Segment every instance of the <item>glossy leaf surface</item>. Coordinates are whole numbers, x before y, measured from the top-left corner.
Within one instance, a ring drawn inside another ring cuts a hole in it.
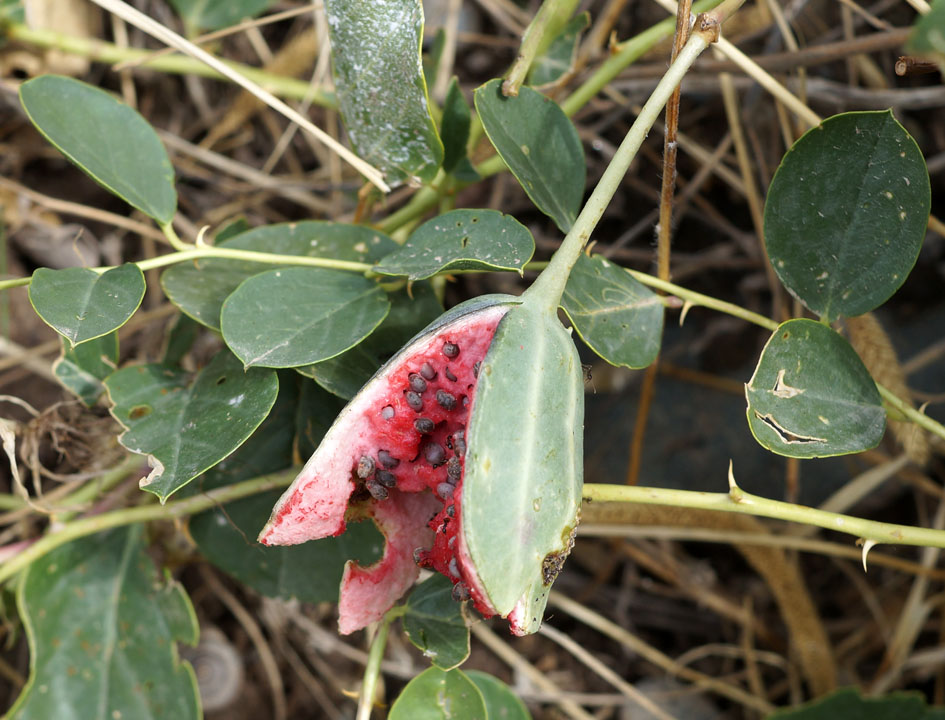
[[[449,670],[462,664],[470,653],[470,634],[463,616],[460,604],[452,599],[453,583],[441,574],[435,574],[416,587],[407,599],[406,612],[403,618],[404,629],[411,642],[437,667],[443,670]]]
[[[139,307],[145,291],[144,275],[134,263],[127,263],[100,274],[86,268],[69,268],[57,270],[42,268],[35,270],[29,290],[30,301],[39,316],[74,345],[105,335],[125,324]]]
[[[582,254],[572,270],[560,304],[584,342],[598,355],[613,365],[642,369],[654,361],[659,352],[664,319],[663,304],[658,295],[636,280],[624,270],[601,257]]]
[[[443,148],[430,112],[420,53],[423,24],[422,4],[420,0],[388,0],[384,2],[351,2],[347,0],[326,0],[336,91],[342,116],[353,144],[360,156],[383,171],[391,185],[413,177],[428,183],[436,175],[443,158]]]
[[[516,696],[506,684],[497,678],[484,672],[475,670],[469,670],[464,673],[473,682],[483,695],[487,710],[487,717],[491,720],[531,720],[531,716],[523,702]]]
[[[501,80],[494,78],[475,91],[475,105],[487,134],[497,151],[539,210],[553,219],[562,232],[567,232],[576,218],[582,202],[586,174],[583,148],[574,125],[555,102],[528,87],[521,88],[518,97],[504,97],[501,92]]]
[[[55,75],[43,75],[20,85],[20,100],[30,119],[43,135],[70,160],[107,189],[140,211],[162,223],[169,223],[175,214],[177,202],[173,169],[166,151],[154,130],[142,116],[104,91],[73,79]]]
[[[449,211],[424,223],[412,233],[403,247],[384,258],[374,270],[389,275],[406,275],[412,280],[427,279],[440,271],[483,270],[514,270],[520,272],[534,253],[534,239],[529,231],[512,217],[493,210],[463,210]]]
[[[190,666],[178,661],[175,642],[196,644],[198,629],[193,609],[181,585],[160,577],[143,543],[140,525],[84,537],[57,548],[26,568],[18,588],[17,602],[30,644],[31,667],[30,680],[7,717],[13,720],[50,720],[54,718],[81,718],[85,720],[113,720],[118,717],[139,720],[195,720],[201,716],[195,678]]]
[[[802,458],[823,457],[854,453],[875,447],[883,437],[886,416],[876,385],[857,354],[846,340],[826,325],[808,319],[794,319],[781,324],[768,341],[753,375],[746,387],[748,422],[753,435],[761,445],[778,454]]]
[[[228,346],[248,367],[255,366],[281,368],[307,365],[339,355],[364,339],[382,322],[390,307],[386,294],[377,283],[355,274],[318,268],[296,267],[271,270],[246,279],[224,302],[221,314],[221,331]]]
[[[929,176],[924,159],[914,140],[888,111],[847,113],[830,118],[801,137],[784,157],[768,191],[764,216],[766,247],[774,269],[789,291],[814,312],[832,321],[841,315],[856,316],[880,306],[901,286],[914,265],[925,234],[931,203]]]
[[[113,332],[77,346],[70,348],[64,338],[62,354],[53,364],[53,372],[63,385],[80,398],[84,404],[90,407],[94,405],[105,389],[102,381],[109,375],[116,370],[118,361],[118,334]]]
[[[142,488],[157,495],[163,501],[194,478],[226,457],[244,442],[267,416],[277,396],[278,382],[275,372],[257,369],[245,372],[236,358],[226,351],[218,353],[210,363],[194,377],[156,364],[129,367],[112,374],[105,382],[112,404],[111,414],[127,429],[119,438],[121,444],[133,452],[148,455],[153,471],[141,483]]]
[[[390,709],[389,720],[482,720],[487,717],[484,699],[474,683],[461,671],[457,669],[446,671],[433,666],[409,682]]]

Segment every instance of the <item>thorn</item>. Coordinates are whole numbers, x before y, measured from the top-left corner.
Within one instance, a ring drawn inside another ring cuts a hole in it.
[[[733,461],[730,459],[728,471],[729,493],[730,498],[736,503],[740,503],[744,501],[743,493],[736,483],[733,472]]]
[[[862,544],[862,561],[864,572],[865,574],[867,571],[867,557],[869,552],[878,542],[874,540],[859,538],[857,544]]]
[[[205,236],[207,232],[210,228],[210,225],[205,225],[199,230],[195,240],[195,245],[198,247],[207,247],[208,245],[205,241]]]
[[[689,310],[696,305],[687,299],[683,304],[682,309],[679,320],[679,326],[682,327]]]

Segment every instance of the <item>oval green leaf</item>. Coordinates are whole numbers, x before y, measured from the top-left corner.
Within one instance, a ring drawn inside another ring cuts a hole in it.
[[[190,31],[199,30],[216,30],[234,25],[245,19],[252,18],[260,14],[273,4],[273,0],[170,0],[171,4],[180,16],[186,26]]]
[[[659,296],[636,280],[623,269],[598,256],[589,257],[582,254],[572,270],[563,295],[561,305],[584,342],[598,355],[612,365],[633,368],[643,368],[653,362],[659,353],[664,315],[664,306]]]
[[[433,666],[409,682],[391,708],[388,720],[483,720],[488,717],[484,699],[474,683],[461,671],[457,669],[446,671]]]
[[[404,246],[385,257],[375,268],[376,272],[391,275],[406,275],[412,280],[426,279],[442,271],[489,270],[511,270],[520,272],[533,255],[535,246],[531,233],[511,216],[492,210],[470,210],[464,209],[447,212],[424,223],[411,234]]]
[[[555,315],[527,304],[515,306],[502,318],[480,370],[474,407],[467,430],[467,450],[462,491],[462,532],[475,569],[493,607],[503,617],[516,610],[524,632],[538,631],[550,587],[569,552],[581,502],[584,392],[580,362],[573,342]]]
[[[87,268],[70,268],[55,270],[40,268],[34,272],[29,289],[29,299],[40,318],[75,345],[108,334],[125,324],[139,307],[145,293],[145,281],[142,271],[134,263],[127,263],[100,274]]]
[[[30,679],[7,716],[11,720],[49,720],[56,718],[163,720],[187,720],[201,717],[196,679],[190,665],[178,660],[175,643],[197,644],[198,626],[194,611],[182,586],[159,575],[142,540],[143,527],[136,525],[73,540],[35,561],[24,572],[17,590],[17,604],[30,644]]]
[[[61,356],[53,364],[52,371],[65,387],[79,397],[82,402],[89,407],[93,406],[105,390],[103,380],[116,370],[119,357],[118,352],[118,337],[116,331],[70,348],[64,338]]]
[[[339,355],[367,337],[387,315],[390,305],[385,293],[375,282],[354,274],[317,268],[296,267],[272,270],[252,277],[242,283],[225,301],[221,314],[221,328],[225,342],[247,367],[256,366],[280,368],[307,365]]]
[[[183,373],[155,364],[125,368],[107,377],[105,384],[112,404],[111,413],[127,430],[118,438],[121,444],[133,452],[148,455],[153,470],[140,484],[143,489],[158,495],[162,502],[197,476],[229,455],[246,440],[267,416],[277,396],[278,382],[275,372],[256,369],[245,372],[230,352],[218,352],[210,363],[193,378]]]
[[[491,720],[531,720],[531,716],[526,706],[511,690],[506,684],[497,678],[484,672],[474,670],[464,671],[468,678],[473,682],[483,695],[487,710],[487,717]]]
[[[471,122],[471,111],[459,85],[458,79],[454,76],[451,80],[444,101],[441,125],[441,133],[444,149],[443,169],[447,172],[453,172],[461,160],[467,159],[467,144],[469,137]]]
[[[21,102],[30,119],[42,134],[70,160],[108,190],[145,214],[163,224],[170,223],[176,211],[177,201],[173,169],[166,151],[154,130],[142,116],[104,91],[68,77],[53,75],[44,75],[21,84],[19,92]]]
[[[801,458],[827,457],[858,452],[875,447],[881,441],[885,428],[886,415],[875,383],[855,351],[846,340],[826,325],[807,319],[794,319],[781,324],[768,341],[753,375],[746,387],[748,421],[752,433],[759,444],[777,454]]]
[[[828,119],[802,136],[784,157],[768,191],[764,215],[766,246],[772,265],[786,288],[812,311],[831,321],[842,315],[855,316],[880,306],[902,285],[915,262],[923,241],[931,206],[930,183],[924,159],[914,140],[888,111],[844,113]]]
[[[416,587],[407,600],[403,623],[408,639],[437,667],[443,670],[449,670],[462,664],[470,653],[470,635],[460,604],[452,599],[453,583],[443,575],[435,574]]]
[[[475,105],[487,135],[501,157],[538,209],[553,219],[562,232],[567,232],[576,218],[582,202],[586,175],[584,151],[576,129],[570,120],[555,102],[528,87],[521,88],[518,97],[504,97],[501,92],[502,80],[494,78],[475,91]]]
[[[383,171],[392,186],[409,178],[428,183],[435,177],[443,158],[443,148],[430,112],[420,53],[423,28],[422,0],[393,0],[386,2],[351,2],[347,0],[326,0],[334,78],[341,113],[352,142],[360,156]]]
[[[250,250],[292,256],[316,257],[373,264],[399,247],[391,238],[367,227],[340,223],[317,221],[304,221],[296,223],[280,223],[253,229],[219,243],[220,247],[242,250]],[[224,300],[245,280],[252,276],[277,267],[292,267],[290,258],[284,266],[236,260],[210,258],[193,262],[183,262],[168,268],[161,276],[162,288],[170,300],[189,316],[214,330],[220,330],[220,314]]]

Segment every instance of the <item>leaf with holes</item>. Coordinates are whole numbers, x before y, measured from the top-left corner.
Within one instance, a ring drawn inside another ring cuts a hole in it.
[[[105,389],[102,381],[117,368],[118,358],[118,339],[116,331],[70,349],[64,338],[61,356],[53,363],[53,372],[64,386],[80,398],[84,404],[90,407],[94,405]]]
[[[412,280],[426,279],[441,271],[487,270],[512,270],[520,272],[534,254],[534,240],[530,232],[512,217],[493,210],[464,210],[446,212],[426,222],[413,232],[403,247],[384,258],[374,271],[389,275],[406,275]]]
[[[470,634],[460,605],[452,597],[453,583],[444,576],[438,574],[429,578],[414,589],[407,600],[403,623],[408,639],[437,667],[443,670],[449,670],[462,664],[470,653]]]
[[[145,214],[164,224],[170,223],[176,211],[177,203],[173,169],[166,151],[154,130],[141,115],[102,90],[70,78],[54,75],[43,75],[21,84],[19,92],[21,102],[30,119],[43,135],[71,161],[108,190]]]
[[[511,690],[506,684],[497,678],[484,672],[473,670],[464,672],[481,692],[483,696],[487,710],[486,718],[494,718],[504,720],[531,720],[531,716],[525,705]]]
[[[106,379],[105,384],[112,404],[111,413],[126,429],[119,439],[122,445],[134,452],[148,456],[153,470],[141,483],[142,488],[157,495],[163,501],[197,476],[230,454],[246,440],[267,416],[277,396],[278,382],[275,372],[257,369],[246,371],[229,352],[218,352],[210,363],[193,378],[184,373],[156,364],[123,368]]]
[[[925,162],[914,140],[888,111],[847,113],[830,118],[800,138],[782,160],[769,188],[764,215],[765,246],[775,271],[790,292],[814,312],[831,321],[841,315],[856,316],[880,306],[901,286],[915,263],[924,238],[931,206],[930,182]]]
[[[248,367],[255,366],[279,368],[304,366],[337,356],[354,346],[366,337],[383,321],[391,306],[386,294],[377,283],[355,274],[318,268],[296,267],[272,270],[254,276],[244,281],[225,301],[221,313],[221,331],[228,346]]]
[[[487,717],[485,702],[476,685],[461,671],[457,669],[446,671],[432,666],[409,682],[391,708],[388,720],[482,720]]]
[[[847,341],[826,325],[807,319],[794,319],[781,324],[768,341],[753,375],[746,387],[748,421],[752,434],[761,445],[777,454],[801,458],[826,457],[859,452],[875,447],[883,437],[886,415],[875,383],[859,357]]]
[[[659,296],[637,281],[623,269],[598,256],[590,257],[582,254],[572,270],[560,304],[584,342],[598,355],[613,365],[641,369],[654,361],[659,352],[664,319],[663,304]]]
[[[488,137],[502,158],[538,209],[553,219],[562,232],[567,232],[576,218],[582,202],[586,174],[584,153],[579,136],[572,122],[555,102],[528,87],[521,88],[518,97],[504,97],[501,91],[502,80],[494,78],[475,91],[475,105]]]
[[[11,720],[50,720],[54,718],[81,718],[85,720],[113,720],[117,718],[184,720],[200,718],[196,679],[190,665],[178,661],[175,643],[197,644],[198,623],[185,592],[178,583],[159,577],[142,539],[143,529],[137,525],[75,539],[33,562],[23,573],[17,588],[17,604],[30,643],[30,679],[7,716]]]
[[[134,263],[128,263],[100,273],[84,268],[70,268],[55,270],[40,268],[34,272],[29,289],[30,302],[41,319],[70,341],[73,346],[109,333],[125,324],[139,307],[145,293],[145,283],[142,271]]]
[[[422,4],[420,0],[391,0],[387,2],[351,2],[347,0],[326,0],[334,79],[341,113],[352,142],[360,156],[383,171],[391,185],[413,178],[426,183],[435,177],[443,158],[443,148],[430,112],[420,53],[423,27]]]

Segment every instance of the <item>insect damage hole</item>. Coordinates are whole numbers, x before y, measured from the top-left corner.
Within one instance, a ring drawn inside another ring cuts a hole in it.
[[[778,373],[772,393],[777,397],[783,399],[789,399],[797,396],[805,392],[803,388],[798,388],[788,385],[784,380],[786,369],[780,369]]]
[[[778,423],[770,414],[762,415],[754,410],[754,414],[757,419],[772,429],[778,436],[782,443],[787,444],[795,444],[828,443],[827,439],[810,436],[805,436],[794,433],[788,430]]]

